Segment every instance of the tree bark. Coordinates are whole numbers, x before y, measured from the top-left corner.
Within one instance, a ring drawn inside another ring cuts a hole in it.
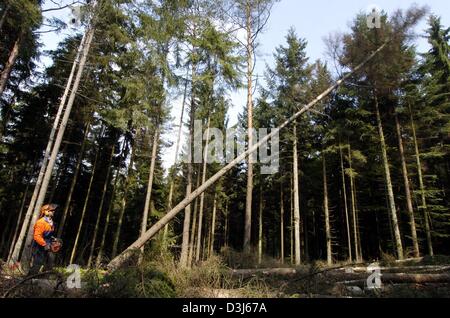
[[[23,255],[26,255],[24,261],[29,262],[29,257],[31,256],[29,253],[33,236],[33,226],[39,216],[40,208],[44,201],[48,185],[59,150],[62,140],[69,118],[70,114],[76,95],[83,72],[89,50],[94,34],[94,28],[90,27],[87,32],[86,41],[80,61],[78,70],[64,114],[56,138],[51,155],[49,159],[48,163],[36,203],[34,207],[34,211],[31,222],[31,226],[28,230],[27,238]]]
[[[100,222],[102,214],[104,202],[105,197],[110,179],[109,177],[111,172],[112,165],[112,161],[114,156],[115,150],[115,143],[112,147],[111,153],[110,155],[108,167],[102,192],[102,194],[100,204],[98,209],[96,222],[93,235],[87,266],[88,267],[90,267],[92,263],[94,251]]]
[[[411,236],[413,245],[414,253],[414,257],[418,258],[420,255],[418,240],[417,235],[416,225],[412,200],[409,177],[407,167],[404,150],[400,123],[396,112],[394,116],[395,118],[396,130],[398,139],[400,159],[401,159],[402,171],[403,178],[404,184],[408,215],[410,220]]]
[[[72,250],[69,263],[72,264],[75,259],[76,251],[79,239],[84,221],[86,211],[89,200],[90,195],[96,167],[97,167],[97,163],[99,154],[99,150],[97,150],[92,168],[92,171],[88,187],[85,198],[80,221]],[[104,134],[99,134],[102,135]]]
[[[194,258],[194,253],[196,253],[196,245],[195,238],[196,240],[195,232],[197,228],[197,223],[198,205],[198,199],[195,199],[194,204],[193,219],[192,224],[192,228],[191,232],[192,234],[190,238],[190,242],[188,260],[189,266],[191,266]],[[200,185],[200,176],[199,172],[197,176],[196,187],[198,188]]]
[[[339,144],[340,163],[341,171],[341,178],[343,195],[344,207],[345,218],[346,222],[347,240],[347,244],[349,259],[351,261],[353,260],[352,253],[351,241],[351,237],[350,226],[348,209],[347,196],[346,186],[345,175],[344,165],[343,161],[342,144]]]
[[[324,200],[323,205],[324,203],[325,225],[326,242],[327,258],[327,264],[330,265],[332,264],[332,243],[330,221],[329,213],[328,190],[327,181],[327,177],[326,162],[325,153],[322,153],[323,175],[323,182]]]
[[[398,259],[400,260],[404,259],[403,249],[397,215],[393,190],[390,172],[389,161],[388,162],[387,149],[383,129],[379,108],[378,99],[375,91],[374,94],[374,100],[376,116],[382,154],[383,163],[385,174],[385,180],[387,188],[389,204],[389,210],[394,231],[395,241],[396,250]]]
[[[297,127],[296,122],[294,122],[293,133],[293,173],[294,205],[294,240],[295,248],[294,252],[295,258],[295,265],[300,265],[301,261],[300,238],[300,215],[299,192],[299,186],[298,165],[298,161],[297,138]]]
[[[196,251],[196,255],[195,260],[198,262],[200,259],[200,248],[202,232],[204,201],[204,199],[205,193],[202,193],[200,197],[200,204],[198,220],[197,246]],[[207,158],[209,141],[210,127],[210,116],[208,116],[208,121],[206,135],[206,143],[203,158],[202,182],[202,184],[205,183],[206,179],[207,167]]]
[[[281,264],[284,264],[284,257],[285,259],[284,250],[284,206],[283,189],[283,185],[281,185],[280,198],[280,240],[281,260]]]
[[[418,143],[416,132],[415,124],[411,107],[408,103],[409,111],[414,144],[415,154],[419,183],[421,199],[421,205],[423,216],[427,241],[427,249],[430,256],[434,256],[433,248],[432,239],[429,221],[429,216],[427,207],[427,203],[425,194],[425,190],[422,172],[422,166],[420,157],[420,153]]]
[[[216,221],[217,203],[217,193],[215,193],[214,197],[213,206],[212,219],[211,226],[211,230],[209,254],[210,258],[213,255],[214,251],[215,233]]]
[[[261,183],[260,182],[260,186],[259,211],[259,215],[258,240],[258,264],[262,263],[263,243],[263,224],[262,220],[263,214],[263,196]]]
[[[78,158],[75,170],[69,190],[66,201],[57,233],[57,237],[61,237],[65,224],[68,212],[72,197],[77,181],[83,159],[83,155],[85,150],[87,139],[90,129],[90,123],[88,122],[86,126],[84,135],[81,147],[78,156]]]
[[[196,198],[219,180],[223,176],[239,163],[246,159],[248,155],[255,152],[260,147],[267,142],[285,128],[296,120],[303,114],[311,110],[316,104],[322,100],[345,81],[362,68],[375,56],[387,46],[387,41],[371,54],[361,63],[335,83],[328,88],[313,100],[298,111],[277,128],[272,130],[271,133],[260,140],[254,145],[238,156],[215,174],[197,189],[191,193],[175,207],[170,211],[147,231],[144,236],[138,239],[119,255],[112,260],[108,265],[108,269],[111,271],[120,267],[130,256],[135,249],[139,248],[155,235],[171,220],[191,203]]]
[[[355,179],[353,173],[352,152],[350,143],[348,140],[348,157],[350,172],[349,178],[350,180],[351,200],[351,204],[353,224],[353,235],[355,255],[357,263],[362,261],[362,256],[360,252],[359,226],[358,223],[358,213],[356,199]]]
[[[158,147],[159,139],[159,127],[157,126],[155,131],[153,140],[152,144],[152,148],[151,161],[148,181],[147,188],[145,203],[141,225],[141,229],[140,234],[141,235],[146,232],[147,228],[149,213],[151,198],[153,183],[155,167]],[[144,247],[141,247],[141,253],[145,252],[144,251]]]
[[[247,98],[248,132],[248,149],[252,149],[253,144],[253,78],[252,80],[253,72],[253,63],[254,55],[252,27],[253,22],[251,12],[251,5],[249,1],[246,2],[246,31],[247,43],[246,47],[247,55]],[[251,238],[252,208],[253,182],[253,155],[250,155],[247,160],[248,170],[247,176],[246,199],[245,224],[243,246],[245,253],[250,251]]]

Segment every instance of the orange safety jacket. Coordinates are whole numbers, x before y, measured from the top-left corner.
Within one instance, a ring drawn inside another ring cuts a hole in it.
[[[47,218],[45,217],[41,217],[36,223],[34,227],[34,233],[33,237],[35,242],[39,245],[45,247],[47,243],[46,241],[50,236],[53,233],[54,229],[53,222]]]

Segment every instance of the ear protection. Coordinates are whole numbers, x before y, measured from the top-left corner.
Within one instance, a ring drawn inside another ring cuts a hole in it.
[[[54,212],[58,206],[55,204],[49,204],[42,206],[40,211],[40,215],[41,217],[45,216],[49,216],[50,214],[50,212]]]

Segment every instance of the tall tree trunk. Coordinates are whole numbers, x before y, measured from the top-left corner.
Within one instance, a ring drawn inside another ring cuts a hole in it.
[[[40,208],[44,201],[50,179],[64,134],[69,118],[70,114],[78,89],[79,84],[81,79],[91,43],[94,35],[94,28],[90,27],[87,32],[86,38],[86,42],[84,46],[80,61],[79,66],[65,111],[56,138],[51,155],[48,161],[48,165],[46,169],[45,174],[42,180],[42,184],[34,208],[34,212],[31,221],[31,226],[29,227],[24,252],[25,257],[24,261],[28,263],[30,259],[30,250],[33,237],[33,226],[37,220],[40,210]],[[94,7],[96,3],[94,2]]]
[[[295,121],[294,123],[293,132],[294,136],[293,145],[293,173],[294,205],[294,239],[295,249],[294,253],[295,257],[295,265],[300,265],[301,261],[300,238],[300,215],[299,192],[299,186],[298,165],[298,161],[297,138],[297,125]]]
[[[353,173],[352,154],[351,145],[348,139],[348,157],[350,172],[349,178],[350,180],[351,202],[351,206],[353,223],[353,229],[355,257],[357,262],[362,262],[362,256],[360,252],[360,242],[358,232],[359,234],[358,218],[358,214],[356,200],[355,182]]]
[[[179,125],[176,144],[174,163],[174,166],[176,166],[178,159],[179,149],[180,143],[183,124],[184,112],[187,95],[188,81],[187,79],[186,79],[183,97],[182,106],[180,117]],[[168,198],[167,211],[170,211],[172,209],[173,201],[172,203],[173,198],[174,186],[174,176],[171,176],[171,179],[169,193]],[[167,223],[164,229],[164,234],[163,238],[165,243],[167,241],[168,229],[168,225]]]
[[[141,235],[146,232],[147,228],[149,213],[151,198],[153,183],[155,169],[157,153],[159,140],[159,128],[157,123],[156,131],[154,133],[154,137],[152,143],[151,163],[150,168],[145,203],[141,225],[141,229],[140,234]],[[144,246],[141,249],[141,258],[144,251]]]
[[[196,256],[195,258],[197,262],[198,262],[200,258],[200,246],[201,242],[203,218],[204,202],[205,193],[202,193],[200,197],[200,204],[198,220],[198,226]],[[206,144],[204,150],[203,161],[202,180],[202,184],[205,183],[206,179],[207,169],[207,160],[209,140],[210,128],[210,116],[208,116],[207,128],[206,133]]]
[[[253,43],[252,24],[253,24],[251,12],[251,5],[249,1],[246,2],[246,22],[247,42],[246,46],[247,56],[247,102],[248,124],[248,149],[252,148],[253,142],[253,80],[252,78],[254,65],[253,67],[254,51]],[[250,252],[251,236],[252,212],[253,179],[253,155],[249,155],[247,162],[248,170],[247,176],[246,199],[245,220],[245,224],[243,246],[245,252]]]
[[[414,257],[418,258],[420,255],[418,240],[417,235],[416,225],[412,200],[409,177],[407,167],[404,150],[400,123],[396,112],[394,116],[395,118],[396,130],[397,134],[399,147],[399,151],[402,167],[402,171],[404,183],[405,192],[407,207],[408,214],[410,222],[411,234],[414,252]]]
[[[280,200],[280,240],[281,260],[281,264],[284,264],[285,259],[284,248],[284,205],[283,190],[283,186],[281,183]]]
[[[193,167],[194,155],[193,157],[194,137],[195,113],[196,113],[195,98],[195,91],[197,71],[197,66],[195,63],[192,68],[192,77],[191,98],[191,102],[189,124],[189,137],[188,154],[189,162],[187,165],[187,177],[186,196],[190,196],[192,191]],[[180,258],[180,266],[184,268],[188,267],[188,257],[190,237],[191,209],[191,203],[185,207],[185,211],[183,227],[182,240],[182,246]],[[195,32],[195,26],[194,28],[194,34]]]
[[[352,255],[351,238],[350,226],[348,208],[347,196],[346,185],[345,174],[343,158],[342,145],[340,142],[339,147],[340,160],[341,174],[341,178],[343,194],[344,208],[346,224],[347,240],[347,244],[349,260],[352,261],[353,259]]]
[[[115,143],[112,147],[111,153],[110,155],[108,167],[102,192],[102,194],[100,204],[98,209],[96,222],[94,230],[93,237],[91,243],[90,251],[88,260],[87,267],[90,267],[92,263],[97,237],[100,222],[102,214],[104,202],[105,197],[109,183],[110,176],[112,165],[112,161],[114,156],[115,150]]]
[[[63,113],[65,104],[68,96],[80,57],[84,49],[87,37],[85,32],[80,43],[66,86],[57,111],[49,137],[39,173],[29,205],[16,243],[10,261],[14,263],[18,260],[23,246],[27,236],[27,231],[33,226],[38,216],[35,211],[36,202],[38,198],[39,193],[47,167],[47,165],[52,149],[56,133],[58,129],[61,117]]]
[[[74,243],[73,245],[69,263],[72,264],[75,259],[76,251],[82,228],[84,221],[87,208],[94,178],[95,172],[97,165],[99,153],[99,148],[96,152],[94,162],[92,167],[92,171],[89,182],[88,188],[86,194],[82,211],[80,221]],[[104,134],[102,133],[101,132],[100,136]]]
[[[106,239],[107,234],[109,226],[111,214],[113,210],[114,205],[115,195],[119,178],[120,176],[119,171],[120,173],[120,163],[119,163],[114,180],[114,184],[113,188],[110,202],[106,217],[105,224],[103,230],[101,242],[98,254],[96,260],[96,267],[98,268],[100,265],[103,257]]]
[[[415,124],[411,107],[408,103],[411,125],[411,129],[412,129],[414,145],[416,161],[419,183],[421,199],[421,205],[423,216],[427,241],[427,249],[430,256],[434,256],[433,248],[431,232],[429,220],[429,216],[427,207],[427,203],[425,194],[425,190],[422,171],[422,167],[417,137],[416,132]]]
[[[4,23],[6,19],[7,14],[8,14],[11,7],[11,5],[12,4],[8,3],[5,9],[2,14],[1,18],[0,19],[0,34],[1,34],[3,27]]]
[[[195,238],[196,240],[195,232],[197,228],[197,221],[198,207],[199,203],[197,198],[194,202],[194,208],[193,215],[192,228],[191,232],[192,234],[190,238],[190,242],[188,260],[189,266],[191,266],[194,258],[194,253],[196,253],[195,247],[196,249]],[[198,172],[197,175],[196,187],[197,189],[200,185],[200,175]]]
[[[387,149],[383,129],[379,108],[378,99],[376,92],[374,92],[374,99],[378,130],[379,134],[382,153],[383,164],[385,172],[385,179],[387,188],[389,204],[389,208],[392,224],[394,230],[395,242],[397,256],[400,261],[404,259],[403,249],[397,215],[393,190],[390,172],[389,161],[388,162]]]
[[[290,200],[290,254],[291,264],[294,265],[294,202],[294,195],[293,182],[293,178],[291,175]]]
[[[323,175],[323,184],[324,200],[323,205],[324,203],[325,225],[326,242],[327,258],[327,263],[328,265],[332,265],[332,242],[329,211],[328,192],[327,177],[326,162],[325,153],[322,153]]]
[[[65,224],[68,212],[72,197],[77,181],[83,159],[83,156],[85,149],[90,129],[90,124],[89,121],[86,125],[85,131],[81,147],[79,152],[76,166],[75,170],[69,190],[63,212],[61,220],[58,228],[57,235],[59,237],[61,237]]]
[[[135,149],[134,145],[131,145],[132,149],[131,148],[131,153],[130,162],[128,168],[127,175],[124,182],[124,186],[123,195],[121,201],[121,206],[118,219],[117,227],[114,235],[112,251],[112,258],[114,258],[117,254],[118,245],[119,241],[122,224],[126,206],[128,193],[130,184],[130,179],[134,162],[135,154]]]
[[[263,196],[261,182],[260,180],[260,186],[259,211],[259,215],[258,240],[258,264],[262,264],[263,241],[263,224],[262,220],[263,214]]]
[[[228,197],[226,200],[225,214],[225,218],[224,235],[224,246],[227,247],[228,247],[228,240],[229,234],[228,236],[229,228],[229,206]]]
[[[12,239],[10,249],[8,255],[8,262],[10,261],[12,254],[14,246],[14,241],[15,243],[16,239],[18,233],[19,227],[22,221],[22,217],[25,206],[25,203],[28,197],[28,195],[30,183],[28,183],[25,189],[24,194],[22,200],[21,206],[19,211],[19,215],[17,221],[17,222]]]
[[[215,192],[214,196],[213,207],[212,216],[211,229],[210,233],[211,233],[210,237],[209,254],[210,258],[214,253],[214,250],[215,234],[216,221],[217,205],[217,192]]]
[[[18,56],[22,40],[24,36],[24,32],[22,31],[21,31],[18,36],[9,54],[8,59],[5,64],[1,72],[0,73],[0,97],[2,96],[11,73]]]

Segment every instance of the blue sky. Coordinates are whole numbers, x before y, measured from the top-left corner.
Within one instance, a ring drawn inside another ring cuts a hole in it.
[[[282,0],[275,4],[265,31],[260,35],[256,71],[257,75],[263,75],[266,65],[272,65],[274,48],[285,44],[285,37],[289,28],[294,27],[298,36],[307,40],[307,53],[311,62],[317,59],[325,59],[325,47],[323,39],[332,32],[348,32],[351,20],[361,11],[365,12],[373,6],[390,13],[397,9],[406,9],[414,3],[420,5],[428,5],[432,13],[441,16],[443,26],[450,27],[450,0],[418,0],[414,1],[402,0],[340,0],[336,1],[326,0]],[[237,113],[241,112],[246,102],[246,91],[242,90],[231,94],[233,106],[229,113],[231,125],[237,122]],[[42,36],[43,49],[54,49],[62,38],[74,32],[73,30],[66,30],[58,35],[50,33]],[[174,146],[170,149],[166,149],[163,159],[165,168],[172,166],[174,159]],[[172,111],[175,124],[179,122],[180,102],[175,100]],[[417,44],[419,52],[424,52],[429,49],[425,39],[417,38]],[[70,10],[64,10],[53,14],[67,21],[70,16]],[[425,19],[417,28],[416,32],[421,35],[427,27]],[[164,138],[172,141],[176,141],[176,131],[165,135]],[[45,5],[54,8],[54,4],[47,0]],[[59,0],[64,4],[72,3],[72,0]],[[45,65],[50,61],[44,57],[42,61]]]

